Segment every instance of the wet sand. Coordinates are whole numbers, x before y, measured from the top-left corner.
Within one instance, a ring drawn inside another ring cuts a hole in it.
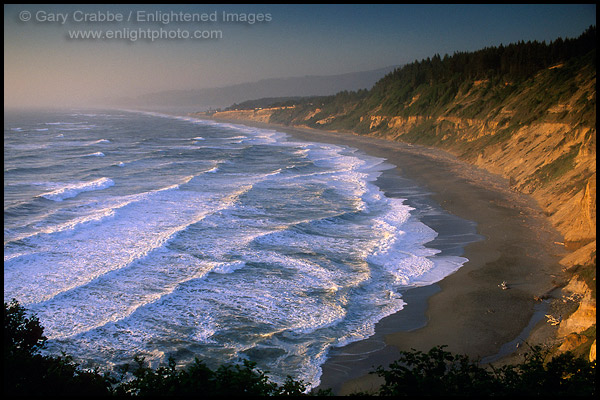
[[[421,220],[438,232],[440,236],[427,245],[454,254],[459,251],[469,260],[458,271],[435,284],[408,290],[402,294],[406,304],[403,310],[380,321],[376,326],[374,336],[331,351],[324,365],[320,388],[332,388],[334,393],[341,395],[361,391],[375,391],[382,382],[378,376],[368,373],[380,365],[386,367],[398,357],[399,351],[412,349],[427,351],[436,345],[447,345],[446,350],[489,361],[495,361],[513,352],[522,341],[532,340],[531,329],[536,343],[553,342],[553,330],[548,328],[543,315],[545,306],[534,298],[553,290],[562,277],[558,259],[566,250],[554,242],[562,242],[562,238],[552,227],[535,201],[529,197],[510,190],[507,180],[472,166],[441,150],[347,133],[340,133],[238,120],[219,121],[284,131],[296,139],[352,146],[370,155],[384,158],[397,167],[384,172],[376,183],[390,196],[406,198],[409,205],[425,204],[445,211],[446,217],[436,218],[436,211]],[[497,286],[507,280],[509,289],[504,291]],[[418,185],[418,190],[406,190],[406,184]]]

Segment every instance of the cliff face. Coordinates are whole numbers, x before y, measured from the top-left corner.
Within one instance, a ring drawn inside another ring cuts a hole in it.
[[[270,108],[268,109],[246,110],[225,111],[217,113],[219,118],[229,119],[250,120],[264,123],[268,123],[270,120],[270,118],[274,111],[280,108]]]
[[[490,144],[475,152],[464,150],[465,145],[487,138],[491,141],[499,135],[498,122],[441,116],[434,120],[419,116],[407,118],[399,117],[370,116],[371,134],[399,141],[423,124],[429,124],[441,137],[441,146],[480,167],[509,179],[514,190],[529,194],[535,198],[559,232],[564,236],[567,249],[577,250],[596,240],[596,179],[595,128],[570,125],[566,123],[538,122],[520,127],[507,139]],[[569,266],[590,261],[592,248],[588,247],[577,256],[571,256],[563,261]],[[452,142],[444,145],[452,137]],[[383,124],[386,130],[380,130]]]

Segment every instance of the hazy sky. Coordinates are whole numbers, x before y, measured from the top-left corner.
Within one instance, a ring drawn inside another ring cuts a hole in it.
[[[17,106],[82,105],[91,100],[113,96],[130,96],[164,90],[215,87],[270,78],[337,74],[361,71],[402,64],[434,55],[473,50],[525,40],[552,41],[559,37],[578,37],[588,26],[597,24],[595,4],[570,5],[209,5],[4,5],[4,108]],[[102,35],[101,39],[80,39],[73,35]],[[223,11],[229,15],[246,21],[225,21]],[[176,21],[183,18],[200,21]],[[213,36],[207,39],[193,35]]]

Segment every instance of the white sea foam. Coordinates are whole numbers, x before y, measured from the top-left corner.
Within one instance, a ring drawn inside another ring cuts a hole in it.
[[[14,242],[25,239],[44,234],[52,234],[69,230],[73,230],[86,224],[99,222],[106,218],[114,216],[114,208],[103,208],[105,209],[94,210],[94,212],[90,214],[74,218],[62,223],[54,224],[47,224],[37,223],[35,230],[15,235],[11,235],[9,242]]]
[[[238,261],[240,262],[222,263],[216,263],[214,267],[210,270],[214,273],[225,274],[230,273],[246,266],[246,263],[242,261]]]
[[[66,250],[69,255],[66,259],[57,258],[49,253],[14,260],[14,264],[5,265],[5,270],[12,271],[18,265],[36,265],[37,273],[22,281],[12,281],[14,287],[8,286],[8,290],[28,302],[46,301],[69,291],[75,290],[109,272],[124,268],[145,257],[152,251],[161,248],[173,236],[205,218],[209,214],[232,206],[240,195],[250,188],[242,187],[238,191],[217,199],[188,192],[174,193],[179,191],[178,185],[172,185],[149,193],[133,196],[118,207],[117,215],[102,224],[87,228],[81,226],[76,230],[69,233],[68,240],[79,245]],[[67,239],[63,235],[68,232],[55,231],[52,236],[38,240],[38,245],[49,246],[50,249]],[[58,282],[54,277],[57,267],[63,277]],[[26,292],[33,284],[38,288],[36,293]],[[48,329],[56,334],[52,324]],[[104,243],[100,248],[96,243]]]
[[[166,191],[178,190],[180,186],[192,180],[195,176],[192,175],[184,177],[180,183],[142,193],[116,198],[102,203],[93,208],[91,213],[70,219],[68,221],[56,224],[46,224],[36,223],[37,228],[33,231],[11,237],[10,241],[17,241],[43,234],[53,234],[76,229],[91,223],[97,223],[107,218],[114,217],[118,210],[134,203],[146,201],[151,197]],[[32,182],[31,185],[54,186],[60,187],[59,192],[65,188],[60,184],[49,182]],[[53,214],[48,213],[42,218],[47,218]]]
[[[87,154],[82,157],[103,157],[106,155],[102,152],[94,152],[96,153]]]
[[[79,182],[65,185],[58,189],[41,195],[43,197],[49,200],[58,201],[62,201],[69,198],[72,198],[83,192],[105,189],[114,185],[114,180],[104,177],[88,182]]]

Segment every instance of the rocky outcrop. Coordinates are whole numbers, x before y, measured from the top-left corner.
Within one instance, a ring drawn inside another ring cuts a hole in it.
[[[560,352],[576,350],[582,346],[589,345],[588,356],[591,361],[595,360],[595,330],[593,339],[583,333],[596,326],[596,299],[592,295],[590,288],[582,281],[578,279],[578,276],[574,276],[566,287],[562,289],[564,302],[573,301],[578,302],[578,306],[575,312],[565,317],[559,325],[558,332],[558,338],[562,343],[557,350]]]
[[[567,268],[579,265],[583,265],[589,263],[590,259],[590,255],[596,251],[596,239],[586,245],[570,253],[561,260],[560,263]]]

